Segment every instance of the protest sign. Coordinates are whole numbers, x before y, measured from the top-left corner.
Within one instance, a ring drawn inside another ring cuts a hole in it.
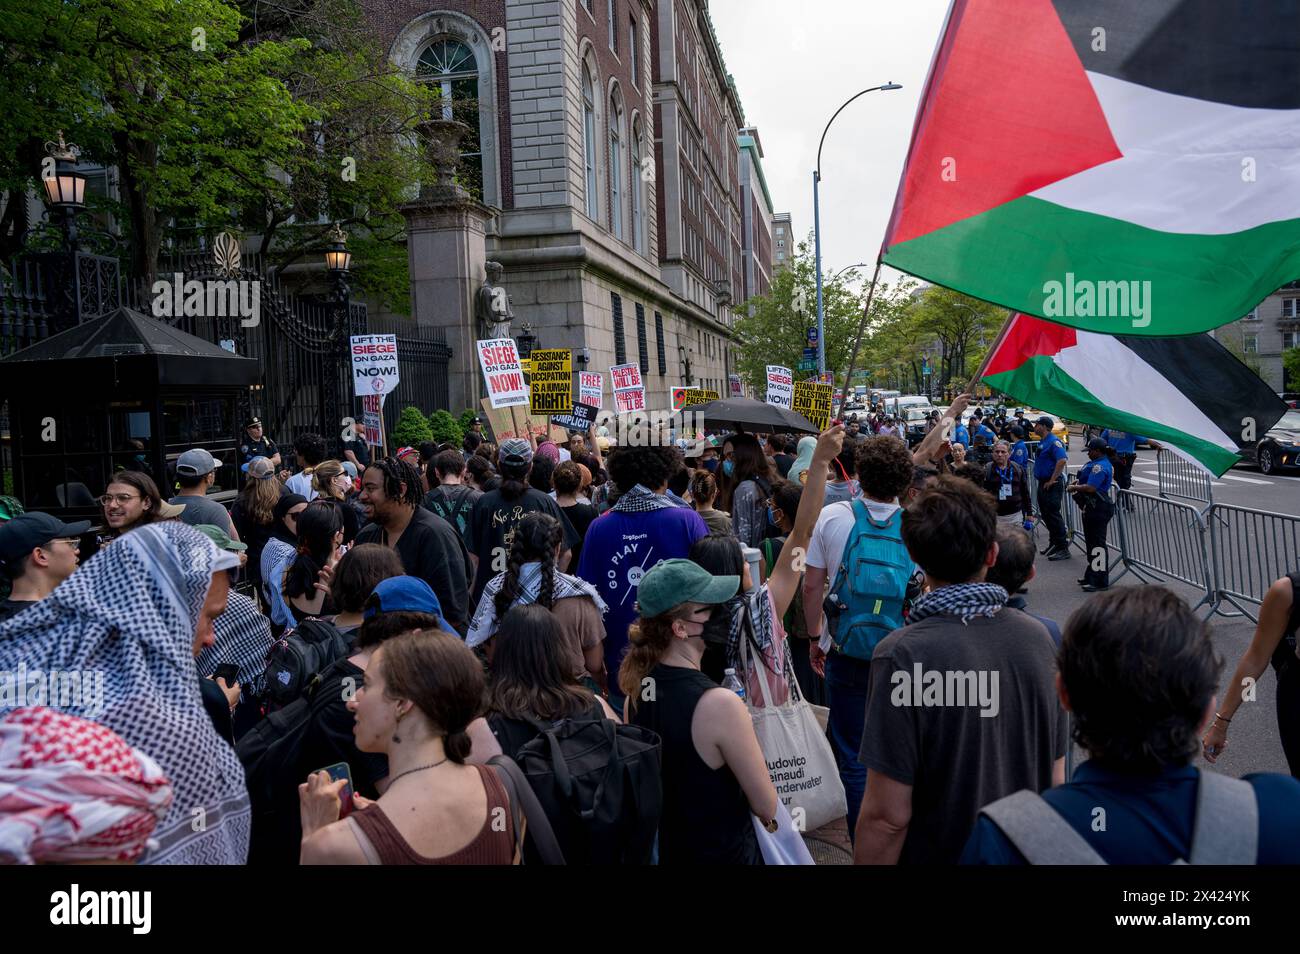
[[[642,411],[646,409],[644,386],[639,365],[632,363],[610,367],[611,383],[614,393],[617,412],[624,413],[634,411]]]
[[[567,433],[563,427],[552,423],[547,417],[528,414],[528,407],[492,408],[489,399],[485,398],[480,402],[492,441],[499,444],[502,440],[513,437],[527,438],[530,434],[540,441],[550,439],[558,443],[567,439]]]
[[[575,403],[570,414],[561,416],[551,416],[552,423],[571,430],[586,433],[595,421],[600,409],[593,406],[581,403]]]
[[[729,374],[730,396],[738,398],[743,396],[743,388],[742,379],[739,374]]]
[[[686,405],[686,396],[690,391],[697,390],[692,386],[672,387],[671,394],[671,409],[674,411],[681,411]]]
[[[487,388],[487,394],[493,408],[505,408],[528,403],[528,392],[515,343],[511,338],[482,340],[476,342],[479,358]]]
[[[584,372],[579,372],[579,389],[578,402],[598,408],[603,407],[603,376],[598,372]]]
[[[531,352],[532,367],[530,379],[530,413],[535,414],[564,414],[569,412],[573,405],[572,386],[572,352],[568,349],[542,349]]]
[[[796,413],[801,414],[820,431],[829,427],[833,385],[813,382],[797,382],[794,384],[792,410]]]
[[[766,403],[789,409],[792,405],[793,397],[793,376],[790,369],[783,366],[770,365],[766,367],[767,377]]]
[[[689,407],[710,402],[720,399],[718,392],[712,389],[694,388],[689,388],[684,396],[683,407]]]
[[[384,395],[392,392],[400,381],[396,338],[396,334],[368,334],[349,337],[355,395],[363,398],[370,395]]]

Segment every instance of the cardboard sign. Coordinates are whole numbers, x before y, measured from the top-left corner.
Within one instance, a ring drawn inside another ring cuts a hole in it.
[[[739,374],[729,374],[730,396],[738,398],[743,396],[743,388],[742,379]]]
[[[683,407],[689,407],[721,399],[717,391],[712,389],[692,388],[687,390],[684,400]]]
[[[529,394],[520,363],[517,347],[512,338],[477,340],[476,345],[486,385],[487,394],[493,408],[507,408],[528,403]]]
[[[533,351],[530,357],[532,365],[530,380],[530,413],[535,414],[564,414],[569,412],[573,405],[572,384],[572,351],[568,349],[544,349]]]
[[[610,368],[611,384],[614,392],[616,408],[621,413],[646,410],[645,393],[639,365],[635,363],[614,366]]]
[[[575,403],[570,414],[562,416],[551,416],[552,423],[571,430],[586,433],[595,421],[600,409],[594,406],[581,403]]]
[[[792,405],[794,379],[790,368],[782,366],[770,365],[766,367],[767,377],[766,403],[789,409]]]
[[[674,411],[681,411],[686,405],[686,397],[690,391],[697,390],[694,386],[683,386],[681,387],[674,387],[671,391],[671,409]]]
[[[808,419],[820,431],[829,428],[833,385],[813,382],[795,382],[793,390],[793,399],[792,410]]]
[[[526,407],[492,408],[489,398],[484,398],[480,403],[494,443],[498,444],[503,440],[514,437],[527,438],[530,434],[540,441],[548,439],[561,443],[568,438],[564,428],[551,423],[548,418],[529,414]]]
[[[598,408],[603,407],[603,376],[598,372],[584,372],[579,372],[579,389],[578,402]]]
[[[360,397],[371,395],[385,395],[394,391],[400,379],[396,338],[396,334],[369,334],[350,337],[350,350],[355,394]]]

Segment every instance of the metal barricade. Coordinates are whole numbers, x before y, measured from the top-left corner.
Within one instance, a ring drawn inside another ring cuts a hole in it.
[[[1242,616],[1258,621],[1249,604],[1260,605],[1268,589],[1277,579],[1300,568],[1300,517],[1215,503],[1208,511],[1205,519],[1208,527],[1214,577],[1213,613],[1229,617]],[[1238,612],[1227,612],[1220,607],[1226,602]]]
[[[1129,491],[1121,490],[1114,523],[1117,527],[1121,561],[1123,566],[1145,582],[1160,582],[1161,578],[1176,580],[1203,591],[1201,599],[1192,609],[1215,602],[1215,589],[1211,570],[1209,534],[1202,511],[1192,504]]]
[[[1173,453],[1163,447],[1157,453],[1158,492],[1160,497],[1167,498],[1173,497],[1199,501],[1208,505],[1213,503],[1212,478],[1203,468]]]

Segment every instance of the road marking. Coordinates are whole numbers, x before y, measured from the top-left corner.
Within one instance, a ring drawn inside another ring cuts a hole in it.
[[[1273,482],[1272,481],[1238,476],[1229,474],[1224,474],[1220,479],[1243,482],[1251,484],[1271,486]]]
[[[1159,486],[1159,481],[1135,475],[1132,475],[1132,480],[1155,486]]]
[[[1184,478],[1173,477],[1167,482],[1172,486],[1176,486],[1181,483],[1186,487],[1200,487],[1199,482],[1195,481],[1189,481]],[[1160,481],[1136,475],[1132,475],[1130,479],[1154,486],[1160,486]],[[1210,487],[1221,487],[1225,485],[1217,482],[1211,482]]]

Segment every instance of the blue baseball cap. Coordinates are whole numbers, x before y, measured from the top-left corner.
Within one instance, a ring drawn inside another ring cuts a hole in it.
[[[424,613],[437,616],[444,631],[459,637],[445,620],[437,595],[425,580],[419,578],[403,575],[382,580],[375,588],[366,602],[363,611],[363,620],[369,620],[379,615],[398,612],[411,612]]]

